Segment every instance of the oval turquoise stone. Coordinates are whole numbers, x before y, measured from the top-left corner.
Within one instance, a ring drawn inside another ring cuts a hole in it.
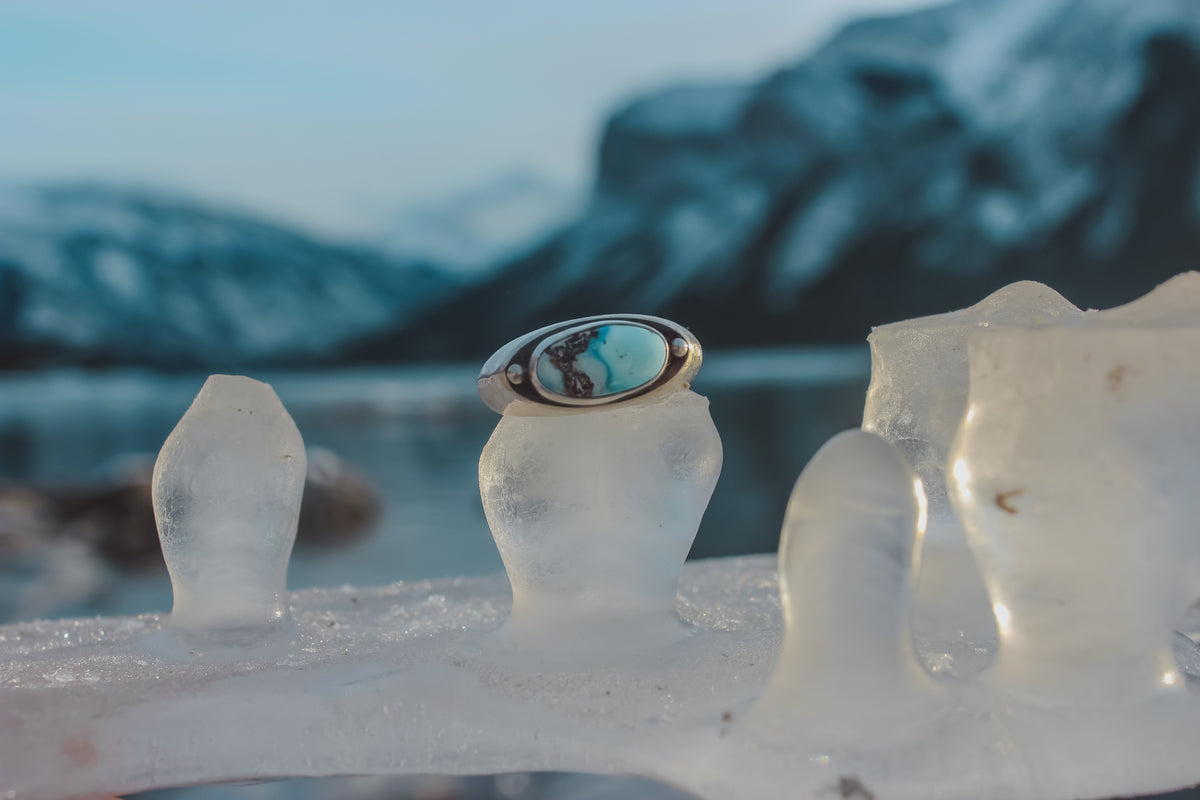
[[[548,392],[569,398],[599,398],[635,389],[657,378],[667,363],[668,345],[664,337],[656,331],[642,326],[617,322],[568,334],[553,342],[542,351],[535,365],[537,379]]]

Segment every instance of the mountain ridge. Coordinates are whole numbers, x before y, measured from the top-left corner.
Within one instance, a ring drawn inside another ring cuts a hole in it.
[[[1148,0],[1133,7],[1115,0],[1064,0],[1035,4],[964,0],[950,5],[851,23],[808,57],[752,85],[672,88],[634,100],[610,117],[599,151],[598,174],[591,203],[581,219],[533,253],[393,332],[394,345],[415,355],[425,346],[437,354],[482,354],[475,340],[502,341],[556,319],[614,311],[664,314],[692,328],[707,343],[721,345],[858,340],[875,324],[968,305],[1006,282],[1028,278],[1047,282],[1083,306],[1114,305],[1145,292],[1172,274],[1195,267],[1200,246],[1200,106],[1192,97],[1200,79],[1200,10],[1189,0]],[[471,329],[459,337],[432,324],[436,318],[471,318]],[[698,113],[707,91],[713,106]]]
[[[949,5],[850,23],[810,55],[754,82],[680,85],[641,95],[615,111],[604,124],[591,194],[575,217],[538,235],[534,225],[503,263],[479,266],[468,241],[463,264],[327,242],[250,217],[95,188],[44,189],[0,206],[0,368],[62,363],[227,368],[485,357],[498,344],[542,325],[589,314],[621,312],[661,314],[689,326],[708,347],[860,341],[872,325],[969,305],[1007,282],[1029,278],[1047,283],[1081,306],[1105,307],[1136,297],[1171,275],[1200,265],[1200,7],[1192,0],[1048,0],[1036,3],[961,0]]]
[[[324,242],[278,224],[222,210],[157,191],[79,181],[8,191],[0,208],[0,367],[17,368],[66,363],[95,366],[133,364],[167,369],[226,368],[263,363],[285,364],[335,359],[349,340],[390,325],[451,289],[451,282],[428,264],[388,259],[366,248]]]

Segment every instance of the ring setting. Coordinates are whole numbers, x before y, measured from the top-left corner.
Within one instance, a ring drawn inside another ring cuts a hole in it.
[[[479,394],[487,406],[501,414],[519,416],[545,416],[577,413],[649,401],[688,387],[701,365],[702,350],[697,339],[685,328],[668,320],[646,315],[622,314],[580,318],[552,325],[522,336],[499,349],[484,365],[478,379]]]

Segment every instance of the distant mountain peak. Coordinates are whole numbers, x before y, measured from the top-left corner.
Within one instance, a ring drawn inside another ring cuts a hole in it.
[[[643,95],[612,115],[604,128],[595,193],[584,214],[545,246],[513,262],[425,318],[470,318],[472,336],[500,340],[558,318],[620,309],[671,316],[715,344],[856,340],[874,324],[970,304],[1008,282],[1026,277],[1051,284],[1080,305],[1103,306],[1143,293],[1174,273],[1194,267],[1200,241],[1200,21],[1196,0],[962,0],[947,5],[851,23],[806,58],[750,85],[675,86]],[[463,337],[442,342],[447,351],[467,351],[472,343]],[[493,298],[516,296],[522,303],[497,305]]]
[[[446,271],[468,281],[479,280],[506,261],[537,245],[580,213],[585,194],[580,188],[546,178],[530,170],[514,170],[439,201],[407,208],[392,222],[382,236],[383,245],[388,251],[405,257],[423,259],[440,265]]]

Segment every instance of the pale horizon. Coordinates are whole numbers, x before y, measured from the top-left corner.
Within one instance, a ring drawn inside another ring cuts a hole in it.
[[[8,181],[97,180],[173,192],[299,226],[333,239],[375,238],[389,219],[407,207],[433,204],[519,170],[570,187],[589,183],[603,118],[630,98],[678,83],[751,81],[798,59],[854,16],[897,12],[927,4],[910,0],[818,0],[814,2],[704,0],[686,7],[660,0],[567,8],[550,0],[503,6],[475,0],[416,6],[364,0],[333,9],[315,1],[278,5],[220,2],[159,4],[148,0],[43,3],[9,0],[0,11],[0,177]]]

